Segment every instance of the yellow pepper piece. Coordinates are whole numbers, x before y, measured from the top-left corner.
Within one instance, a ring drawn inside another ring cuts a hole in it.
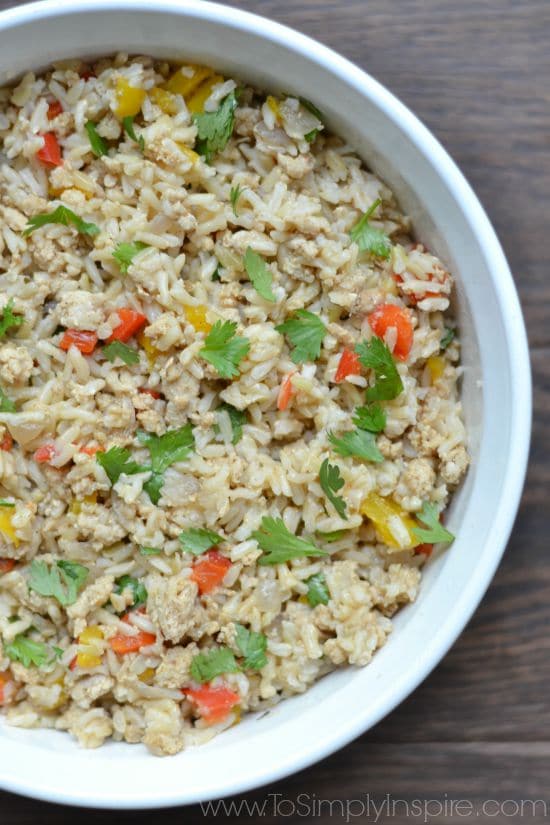
[[[178,142],[178,146],[182,153],[186,155],[192,163],[194,163],[199,160],[200,156],[194,150],[182,143]]]
[[[153,103],[157,105],[165,113],[169,115],[173,115],[177,114],[178,110],[175,97],[171,92],[159,87],[155,87],[149,91],[149,95]]]
[[[137,339],[139,344],[145,352],[150,367],[152,367],[157,357],[161,354],[159,350],[154,346],[150,338],[148,338],[143,332],[138,335]]]
[[[154,676],[155,674],[155,669],[151,668],[147,668],[138,676],[139,680],[145,683],[149,682]]]
[[[76,658],[76,663],[78,667],[90,669],[101,665],[102,659],[100,654],[101,650],[98,646],[96,642],[103,640],[104,636],[98,625],[87,627],[80,635],[78,641],[80,649]]]
[[[194,114],[202,113],[204,110],[204,104],[212,92],[214,86],[224,81],[223,76],[214,74],[214,75],[201,85],[186,101],[189,111]]]
[[[213,326],[206,320],[207,307],[200,305],[198,306],[185,306],[185,314],[187,319],[197,332],[204,332],[205,334],[209,333]]]
[[[446,363],[445,359],[441,356],[431,356],[427,361],[427,365],[430,375],[431,379],[431,383],[434,384],[438,379],[442,377],[445,369]]]
[[[116,115],[121,119],[125,117],[137,115],[140,110],[146,95],[146,91],[140,88],[132,87],[124,77],[118,77],[116,87],[116,93],[117,105],[115,111]]]
[[[76,515],[80,514],[81,510],[81,502],[77,500],[72,500],[69,507],[69,512],[72,514]]]
[[[410,549],[421,543],[412,531],[414,527],[418,526],[412,517],[392,499],[381,496],[375,492],[371,492],[362,503],[360,510],[362,514],[367,516],[373,523],[381,539],[390,547],[400,549]]]
[[[95,641],[99,640],[103,640],[104,636],[102,631],[100,627],[96,625],[91,625],[84,629],[84,631],[80,634],[79,639],[79,644],[89,644]]]
[[[12,523],[12,512],[10,512],[5,508],[0,509],[0,532],[4,534],[14,545],[16,548],[20,542],[16,535],[15,529]]]
[[[277,119],[280,120],[281,118],[281,112],[279,102],[276,98],[271,95],[269,95],[266,99],[267,104]]]
[[[94,668],[100,666],[102,662],[102,658],[96,654],[92,654],[84,652],[79,652],[76,658],[76,662],[77,666],[82,668],[89,669]]]
[[[84,497],[83,502],[87,504],[96,504],[97,502],[97,492],[94,492]]]
[[[213,70],[207,67],[192,65],[183,68],[194,70],[191,75],[184,74],[180,68],[163,84],[162,88],[175,94],[180,94],[185,98],[190,95],[198,88],[201,83],[213,74]]]

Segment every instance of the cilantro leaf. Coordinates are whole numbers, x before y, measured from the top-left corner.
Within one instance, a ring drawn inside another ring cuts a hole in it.
[[[231,187],[230,194],[230,201],[232,206],[233,212],[236,217],[238,216],[237,209],[237,205],[239,200],[243,193],[248,187],[241,187],[239,183],[235,187]]]
[[[34,230],[47,224],[61,224],[66,226],[73,224],[80,233],[87,234],[91,236],[97,235],[101,229],[95,224],[90,222],[86,222],[70,209],[61,204],[53,212],[47,213],[42,213],[30,218],[28,224],[23,233],[23,237],[29,236]]]
[[[222,536],[212,531],[205,528],[190,528],[181,532],[179,538],[184,552],[188,552],[194,555],[200,555],[213,547],[226,540]]]
[[[425,501],[421,510],[417,515],[417,519],[424,524],[427,529],[414,527],[412,531],[421,542],[433,544],[441,542],[449,543],[454,541],[455,536],[447,530],[441,525],[439,520],[440,514],[437,504]]]
[[[128,270],[128,268],[137,254],[148,247],[148,245],[140,241],[136,241],[131,243],[119,243],[112,253],[112,257],[118,262],[121,272],[125,274]]]
[[[5,499],[0,499],[0,506],[4,507],[8,507],[12,508],[15,507],[15,503],[9,501]]]
[[[24,315],[15,315],[13,312],[13,306],[14,302],[13,298],[10,298],[3,310],[0,316],[0,338],[3,338],[11,328],[19,327],[24,322]]]
[[[16,407],[15,403],[7,396],[0,386],[0,412],[16,412]]]
[[[340,517],[347,520],[346,509],[346,504],[343,498],[335,494],[345,485],[344,479],[341,477],[338,465],[331,465],[326,458],[321,465],[319,474],[321,486],[327,497],[334,507]]]
[[[11,642],[4,644],[4,653],[13,661],[19,661],[24,667],[28,668],[32,665],[40,667],[47,663],[49,658],[49,647],[43,643],[34,641],[19,633]]]
[[[142,135],[137,136],[135,132],[134,126],[134,122],[135,116],[125,116],[122,120],[123,129],[130,138],[132,140],[137,143],[141,151],[143,152],[145,147],[145,143],[144,139]]]
[[[146,604],[148,595],[147,589],[143,583],[134,577],[127,575],[125,575],[117,580],[115,592],[119,594],[128,589],[131,590],[133,598],[133,606],[136,607]]]
[[[382,455],[376,445],[374,434],[365,430],[354,430],[346,432],[341,438],[336,437],[333,433],[328,433],[329,440],[338,454],[344,457],[354,456],[366,460],[378,463],[384,460]]]
[[[367,369],[373,369],[375,376],[375,384],[367,388],[366,397],[368,402],[374,401],[391,400],[397,397],[403,390],[403,384],[393,358],[389,349],[383,340],[374,335],[369,342],[359,342],[354,349],[359,356],[360,364]]]
[[[108,149],[104,139],[98,134],[96,126],[92,121],[86,121],[85,127],[93,153],[97,158],[108,154]]]
[[[106,451],[96,452],[96,461],[102,466],[113,485],[117,482],[121,474],[129,475],[144,472],[147,468],[140,465],[131,458],[130,450],[119,446],[115,446]]]
[[[239,669],[233,653],[228,647],[220,646],[211,649],[194,657],[191,663],[190,672],[193,679],[200,683],[209,682],[217,676],[227,673],[238,672]]]
[[[140,554],[144,556],[153,556],[161,554],[161,550],[156,548],[144,546],[143,546],[139,548],[139,550]]]
[[[246,251],[244,258],[244,265],[247,273],[252,284],[260,296],[265,300],[271,302],[276,302],[276,298],[272,290],[272,274],[262,257],[249,246]]]
[[[298,97],[299,100],[303,107],[305,108],[319,120],[323,123],[324,117],[322,113],[312,102],[307,99],[303,97]]]
[[[267,646],[267,637],[262,633],[251,631],[240,624],[235,624],[236,631],[235,638],[236,644],[244,659],[241,665],[243,670],[261,670],[267,663],[267,658],[265,654]]]
[[[192,423],[188,423],[182,427],[174,430],[169,430],[161,436],[140,431],[137,434],[138,439],[150,452],[152,469],[154,473],[161,474],[174,463],[187,459],[195,445]]]
[[[161,496],[161,490],[164,483],[164,478],[162,474],[152,473],[151,477],[143,484],[143,490],[148,494],[150,499],[153,504],[157,505]]]
[[[310,606],[314,607],[320,604],[328,605],[329,597],[329,593],[324,574],[320,572],[310,577],[304,581],[308,586],[307,599]]]
[[[243,426],[247,421],[247,417],[245,412],[236,408],[229,404],[224,402],[217,408],[216,412],[226,412],[228,415],[230,420],[233,433],[232,444],[235,445],[242,439],[243,433]],[[215,424],[215,430],[219,433],[219,426]]]
[[[332,543],[338,541],[344,536],[347,531],[345,530],[337,530],[328,532],[316,531],[316,535],[328,543]]]
[[[210,279],[214,282],[218,281],[217,282],[221,281],[220,270],[220,265],[218,261],[216,268],[213,273]]]
[[[316,139],[319,133],[319,129],[314,129],[304,135],[304,139],[309,143],[313,143]]]
[[[350,237],[358,246],[360,251],[367,251],[378,257],[385,259],[389,258],[391,251],[391,242],[387,235],[381,230],[370,225],[369,219],[381,203],[381,199],[377,199],[359,220],[350,231]]]
[[[373,403],[366,406],[362,406],[355,409],[354,413],[353,422],[359,429],[367,430],[373,433],[379,433],[385,428],[386,422],[386,413],[378,403]]]
[[[217,321],[205,339],[204,346],[199,350],[199,354],[215,368],[221,377],[231,379],[239,374],[238,364],[249,352],[250,344],[247,338],[236,336],[237,323],[228,321]]]
[[[304,309],[296,310],[294,317],[275,327],[278,332],[287,335],[294,347],[291,357],[294,363],[301,363],[307,361],[315,361],[320,355],[321,345],[327,331],[325,326],[318,316]]]
[[[445,328],[444,333],[440,340],[440,347],[441,351],[445,351],[454,339],[456,335],[455,329],[450,328]]]
[[[223,150],[230,139],[233,132],[235,117],[235,111],[237,107],[237,99],[235,93],[231,92],[222,102],[216,111],[193,115],[193,121],[196,125],[198,138],[195,149],[203,155],[208,163],[212,160],[213,155]]]
[[[127,365],[131,365],[138,364],[140,361],[139,353],[135,350],[122,342],[115,340],[103,347],[102,351],[106,358],[112,363],[114,363],[117,357]]]
[[[292,534],[286,527],[282,519],[265,516],[262,520],[260,528],[252,533],[251,537],[256,540],[265,555],[258,560],[259,565],[283,563],[291,559],[314,556],[324,556],[328,554],[309,541]]]
[[[78,563],[64,560],[58,561],[50,567],[44,562],[35,559],[31,563],[29,571],[29,579],[28,583],[29,589],[33,590],[43,596],[56,598],[59,603],[64,606],[73,604],[77,599],[79,589],[88,577],[89,569]]]

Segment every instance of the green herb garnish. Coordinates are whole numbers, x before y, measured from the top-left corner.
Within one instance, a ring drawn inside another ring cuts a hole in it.
[[[307,600],[311,607],[314,607],[320,604],[327,605],[329,600],[329,593],[325,577],[322,573],[316,573],[304,581],[308,585]]]
[[[128,268],[137,254],[148,247],[148,245],[140,241],[136,241],[131,243],[119,243],[112,253],[112,257],[118,262],[121,272],[125,274],[128,270]]]
[[[319,120],[323,123],[324,117],[322,113],[317,106],[307,99],[303,97],[298,98],[303,107],[305,108]]]
[[[16,407],[15,403],[6,395],[2,388],[0,388],[0,412],[16,412]]]
[[[190,528],[181,532],[179,536],[183,551],[188,552],[194,555],[200,555],[215,546],[226,540],[222,536],[212,531],[205,528]]]
[[[148,468],[140,465],[131,458],[130,450],[119,446],[115,446],[104,452],[96,452],[96,461],[102,466],[113,486],[117,482],[121,474],[130,475],[146,471]]]
[[[15,661],[19,661],[24,667],[28,668],[32,665],[37,667],[41,667],[51,661],[50,650],[44,643],[34,641],[19,633],[11,642],[4,644],[4,651],[10,660]]]
[[[235,117],[235,111],[237,107],[237,99],[235,93],[231,92],[222,102],[216,111],[193,115],[193,121],[197,127],[197,141],[195,149],[203,156],[209,164],[212,159],[213,155],[224,150],[233,132]]]
[[[10,329],[18,327],[24,322],[24,316],[14,314],[13,309],[14,299],[10,298],[0,315],[0,338],[3,338]]]
[[[338,454],[344,457],[352,456],[366,460],[378,463],[384,460],[376,444],[374,434],[365,430],[353,430],[347,432],[340,438],[336,437],[333,433],[328,433],[329,440]]]
[[[12,508],[15,507],[15,503],[9,501],[5,499],[0,499],[0,506]]]
[[[340,517],[347,520],[346,509],[346,504],[343,498],[335,494],[345,485],[344,479],[341,477],[338,465],[331,465],[326,458],[322,463],[319,474],[321,486],[327,497],[334,507]]]
[[[367,369],[373,369],[375,376],[375,383],[367,388],[366,395],[367,402],[391,400],[397,397],[403,390],[403,384],[390,350],[382,339],[373,336],[369,342],[359,342],[354,349],[359,356],[360,364]]]
[[[243,193],[248,187],[241,187],[239,183],[235,187],[231,187],[230,194],[230,200],[235,217],[239,217],[238,216],[237,208],[238,202]]]
[[[140,554],[144,556],[153,556],[161,554],[163,550],[147,546],[143,546],[139,548]]]
[[[265,652],[267,648],[267,637],[262,633],[251,631],[240,624],[235,624],[236,631],[235,640],[238,648],[244,659],[241,664],[242,670],[261,670],[267,663],[267,658]]]
[[[217,676],[227,673],[238,672],[239,669],[233,653],[230,649],[224,646],[212,648],[211,649],[194,657],[191,663],[190,672],[193,679],[200,683],[209,682]]]
[[[286,527],[282,519],[265,516],[262,520],[260,528],[252,533],[251,537],[256,540],[260,548],[265,554],[258,561],[259,565],[283,563],[292,559],[312,556],[324,556],[328,554],[317,547],[312,542],[292,534]]]
[[[222,378],[230,379],[235,377],[239,374],[238,365],[242,359],[249,353],[250,343],[247,338],[236,336],[237,323],[228,321],[217,321],[205,339],[204,346],[199,350],[199,354],[213,366]]]
[[[93,153],[97,158],[108,154],[108,150],[107,145],[102,137],[98,134],[96,126],[91,120],[85,123],[85,127]]]
[[[43,596],[56,598],[59,603],[64,606],[73,604],[77,599],[79,589],[87,579],[89,571],[87,567],[75,562],[59,560],[49,568],[46,563],[35,559],[31,562],[28,585],[29,589],[33,590]]]
[[[247,417],[245,412],[236,408],[229,404],[224,402],[216,409],[216,413],[225,412],[228,414],[231,424],[233,435],[231,443],[235,445],[240,441],[243,435],[243,426],[247,421]],[[216,432],[219,432],[219,426],[215,425]]]
[[[275,302],[276,298],[272,290],[272,274],[262,257],[249,246],[246,251],[244,258],[244,266],[251,282],[258,293],[265,300],[271,302]]]
[[[120,341],[115,340],[103,347],[102,351],[106,358],[113,364],[117,357],[127,365],[134,365],[139,363],[140,359],[139,352]]]
[[[334,531],[324,532],[320,531],[316,531],[316,536],[317,536],[329,544],[340,540],[345,534],[348,530],[338,530]]]
[[[358,246],[360,251],[366,251],[378,257],[385,259],[389,258],[391,251],[391,243],[389,237],[381,230],[374,227],[369,223],[369,219],[381,203],[381,199],[377,199],[354,226],[349,233],[351,238]]]
[[[153,504],[158,504],[164,480],[163,474],[168,467],[177,462],[187,460],[194,446],[193,426],[189,423],[178,429],[168,431],[161,436],[138,431],[137,436],[139,441],[149,450],[151,459],[151,466],[143,469],[152,469],[152,477],[144,483],[143,488],[148,494]]]
[[[373,403],[366,406],[357,407],[354,412],[353,423],[360,429],[369,431],[373,433],[378,433],[382,431],[386,424],[386,413],[378,403]]]
[[[447,530],[439,522],[440,514],[437,504],[425,501],[421,511],[416,514],[417,519],[425,525],[425,528],[417,527],[413,527],[412,531],[421,542],[433,544],[441,542],[449,543],[454,541],[455,536]]]
[[[28,224],[23,233],[23,237],[27,237],[36,229],[48,224],[59,224],[68,226],[72,223],[80,233],[92,236],[96,235],[100,232],[100,228],[95,224],[90,222],[86,222],[77,215],[70,209],[63,205],[59,205],[53,212],[47,213],[42,213],[30,218]]]
[[[315,361],[320,355],[322,342],[327,332],[326,327],[318,316],[304,309],[296,310],[294,317],[275,327],[277,331],[288,336],[294,348],[291,354],[292,362],[299,363],[310,361]]]
[[[116,581],[116,588],[115,592],[120,594],[129,589],[132,593],[133,599],[133,606],[136,607],[146,604],[148,595],[147,589],[142,582],[135,578],[128,575],[125,575]]]
[[[143,136],[139,135],[139,136],[135,134],[134,124],[135,116],[125,116],[122,120],[123,129],[130,138],[132,140],[137,143],[141,151],[143,152],[145,147],[145,142]]]
[[[440,347],[441,351],[445,351],[454,339],[456,335],[455,330],[450,328],[445,328],[442,336],[440,340]]]

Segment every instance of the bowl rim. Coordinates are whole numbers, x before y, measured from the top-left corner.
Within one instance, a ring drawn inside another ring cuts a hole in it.
[[[491,542],[491,550],[485,549],[484,564],[477,568],[477,578],[450,608],[446,621],[441,624],[414,670],[393,690],[374,716],[368,709],[358,710],[338,733],[320,741],[313,737],[308,745],[286,759],[283,765],[257,769],[240,782],[229,785],[221,778],[218,798],[241,793],[280,779],[328,756],[380,721],[415,689],[439,663],[468,623],[490,583],[503,554],[514,523],[524,484],[530,444],[532,392],[528,342],[519,300],[509,266],[492,224],[473,190],[453,160],[428,128],[392,93],[359,66],[318,41],[291,28],[260,15],[205,0],[155,0],[154,6],[147,0],[42,0],[0,11],[0,33],[31,21],[97,12],[147,12],[157,15],[169,14],[221,23],[281,45],[320,65],[373,102],[391,121],[399,121],[399,128],[430,163],[455,197],[484,257],[498,299],[510,372],[515,377],[510,416],[514,432]],[[140,797],[134,805],[126,797],[101,799],[97,796],[34,787],[27,780],[4,781],[4,790],[60,804],[110,808],[157,808],[201,802],[206,797],[184,790],[175,792],[161,801],[152,793],[150,799]]]

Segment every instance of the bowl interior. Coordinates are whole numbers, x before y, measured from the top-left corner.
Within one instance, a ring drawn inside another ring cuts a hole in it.
[[[65,734],[46,731],[23,731],[0,724],[0,784],[9,789],[49,799],[99,806],[139,807],[174,804],[221,796],[268,782],[320,758],[379,720],[413,689],[437,662],[468,620],[495,569],[509,533],[523,479],[529,432],[529,401],[520,406],[516,393],[529,400],[529,373],[521,315],[505,259],[478,201],[442,149],[414,117],[380,86],[343,59],[310,40],[270,22],[210,3],[133,0],[58,3],[48,1],[4,14],[0,63],[0,82],[5,83],[22,72],[47,66],[54,59],[105,55],[119,50],[208,64],[266,89],[298,92],[319,105],[330,128],[347,138],[394,191],[413,222],[417,237],[442,258],[457,277],[456,308],[463,345],[463,401],[472,458],[471,470],[453,501],[448,526],[458,536],[452,548],[427,566],[419,600],[398,614],[393,635],[367,668],[342,670],[323,679],[305,694],[287,701],[265,715],[251,716],[207,745],[166,760],[150,757],[143,747],[112,744],[92,753],[83,751]],[[119,783],[120,770],[131,772],[132,783]]]

